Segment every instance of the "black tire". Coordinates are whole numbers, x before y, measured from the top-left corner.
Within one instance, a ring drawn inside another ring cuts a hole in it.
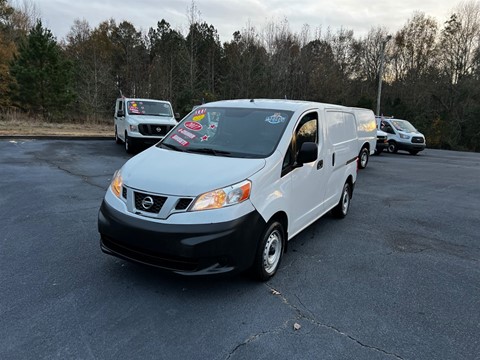
[[[391,153],[397,153],[398,149],[398,147],[395,141],[390,141],[388,144],[387,151]]]
[[[115,126],[115,140],[116,144],[121,144],[122,142],[122,141],[118,136],[117,129]]]
[[[408,152],[412,155],[417,155],[419,151],[415,150],[411,150]]]
[[[348,181],[344,184],[344,185],[340,199],[337,205],[332,209],[332,213],[335,217],[340,218],[345,218],[348,213],[352,193],[351,191],[351,187]]]
[[[134,149],[130,139],[129,138],[127,132],[125,132],[125,139],[124,143],[125,147],[125,151],[130,154],[134,153]]]
[[[369,160],[369,152],[368,148],[364,147],[363,147],[360,152],[359,155],[359,161],[358,165],[360,169],[362,169],[366,168]]]
[[[266,281],[275,275],[279,267],[284,250],[286,239],[285,231],[283,226],[279,221],[274,221],[267,224],[259,242],[251,272],[255,279],[262,281]]]

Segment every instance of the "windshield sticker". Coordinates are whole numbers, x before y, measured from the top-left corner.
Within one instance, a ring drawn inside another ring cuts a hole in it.
[[[189,122],[185,122],[184,126],[189,129],[194,131],[198,131],[202,130],[203,126],[201,124],[194,122],[187,121]]]
[[[276,113],[272,115],[267,117],[265,120],[267,122],[271,124],[279,124],[285,122],[286,118],[282,116],[281,115],[280,113]]]
[[[196,138],[196,135],[195,135],[187,130],[183,128],[179,128],[178,131],[178,132],[187,137],[190,139],[192,139]]]
[[[197,115],[192,118],[193,121],[197,122],[202,120],[205,116],[204,114],[200,115]]]
[[[194,115],[205,115],[207,111],[204,107],[203,109],[199,109],[195,111]]]
[[[209,137],[208,135],[203,135],[201,138],[202,143],[204,141],[208,141]]]
[[[213,130],[216,129],[216,125],[214,124],[212,124],[208,127]]]
[[[176,141],[183,146],[188,146],[190,143],[176,134],[174,134],[171,138]]]

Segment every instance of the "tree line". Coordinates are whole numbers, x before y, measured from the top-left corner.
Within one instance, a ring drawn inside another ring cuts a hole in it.
[[[249,25],[233,33],[231,40],[221,43],[216,27],[201,20],[197,5],[193,1],[187,12],[188,30],[185,34],[175,29],[164,19],[144,33],[127,21],[106,20],[93,28],[84,20],[75,20],[67,36],[59,42],[42,23],[41,19],[10,5],[8,0],[0,0],[0,109],[3,113],[14,110],[58,121],[77,119],[99,120],[113,117],[114,100],[120,95],[171,100],[175,111],[185,115],[194,105],[221,99],[250,98],[283,98],[315,101],[376,109],[380,63],[384,54],[383,88],[381,100],[381,114],[409,120],[426,135],[428,147],[480,151],[480,5],[478,1],[459,3],[443,25],[424,13],[416,12],[396,34],[383,27],[373,27],[365,37],[356,38],[352,30],[312,29],[306,24],[300,32],[291,31],[287,19],[267,23],[261,31]]]

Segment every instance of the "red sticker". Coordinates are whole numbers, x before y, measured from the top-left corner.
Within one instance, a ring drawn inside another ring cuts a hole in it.
[[[208,135],[205,135],[201,137],[201,141],[203,142],[204,141],[208,141],[209,137]]]
[[[207,111],[204,107],[203,109],[199,109],[195,111],[195,115],[202,115],[206,114]]]
[[[189,144],[190,143],[176,134],[174,134],[171,138],[179,143],[183,146],[188,146]]]
[[[195,135],[183,128],[179,128],[178,131],[178,132],[182,134],[190,139],[192,139],[196,138],[196,135]]]
[[[200,124],[195,122],[187,122],[183,125],[187,128],[194,131],[199,131],[204,127]]]

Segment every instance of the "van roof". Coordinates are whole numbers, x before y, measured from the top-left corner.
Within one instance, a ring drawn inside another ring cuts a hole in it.
[[[170,104],[170,102],[166,100],[151,99],[143,98],[131,98],[123,97],[124,100],[129,101],[149,101],[153,102],[168,103]],[[119,98],[117,99],[121,99],[123,98]]]
[[[200,106],[230,107],[242,107],[246,108],[255,107],[261,109],[274,109],[290,111],[305,110],[315,108],[319,108],[324,109],[329,108],[342,109],[346,110],[351,108],[339,105],[305,101],[297,100],[275,99],[239,99],[237,100],[225,100],[208,103]]]

